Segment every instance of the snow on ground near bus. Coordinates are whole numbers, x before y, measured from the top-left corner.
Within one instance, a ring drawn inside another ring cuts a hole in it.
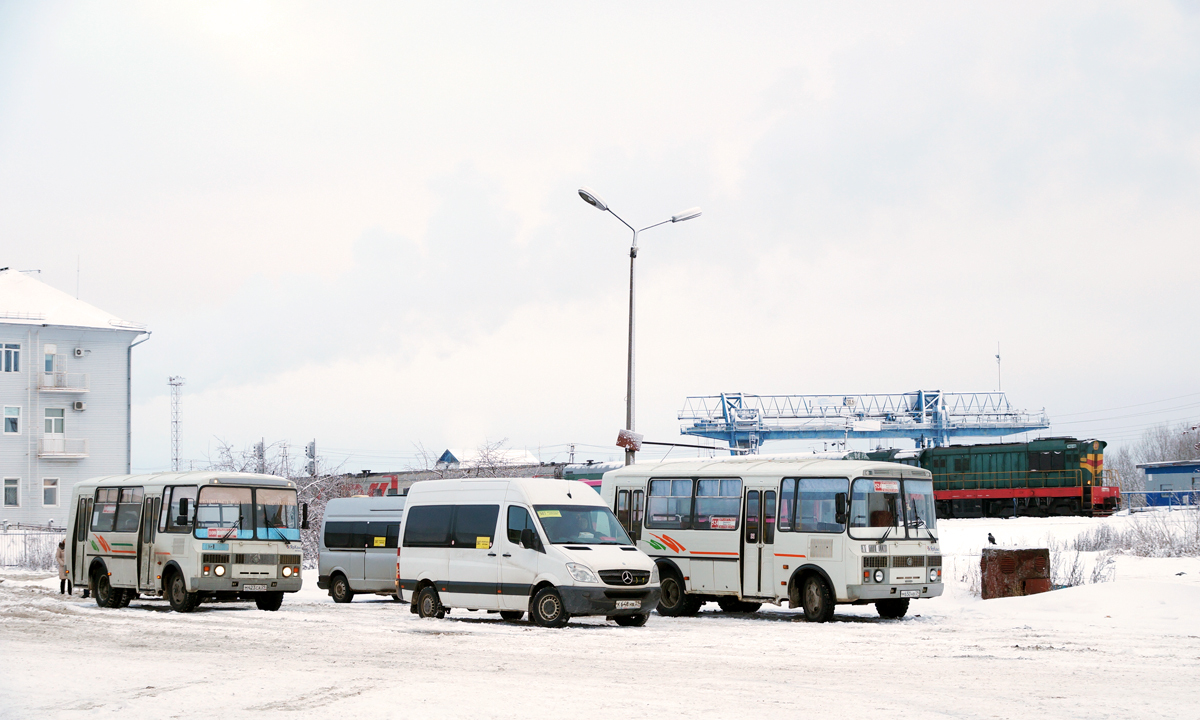
[[[91,600],[57,595],[57,580],[42,573],[0,572],[0,717],[141,718],[224,716],[249,711],[285,717],[509,718],[554,713],[607,718],[630,712],[637,717],[761,714],[777,717],[828,716],[834,708],[870,717],[1194,718],[1199,714],[1192,681],[1200,672],[1200,558],[1156,559],[1118,556],[1115,581],[1022,598],[980,601],[952,577],[944,597],[914,603],[907,619],[883,622],[870,607],[839,607],[835,623],[807,624],[799,611],[772,609],[748,616],[725,616],[710,604],[698,618],[652,617],[645,628],[621,628],[600,619],[582,619],[559,631],[502,622],[494,615],[455,611],[445,620],[419,620],[405,606],[368,596],[335,606],[306,574],[306,589],[287,599],[279,613],[261,612],[246,604],[204,605],[193,615],[172,614],[162,601],[136,601],[125,610],[99,610]],[[948,562],[971,563],[990,531],[1001,545],[1032,545],[1048,539],[1062,542],[1102,523],[1128,524],[1128,517],[949,521],[940,528]]]

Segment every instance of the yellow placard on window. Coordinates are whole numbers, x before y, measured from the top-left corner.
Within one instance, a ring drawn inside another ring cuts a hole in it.
[[[556,509],[548,509],[546,510],[538,510],[538,516],[541,518],[561,518],[561,512]]]
[[[476,542],[476,549],[490,549],[491,537],[477,537]]]
[[[374,540],[374,547],[384,547],[386,544],[386,537],[374,537],[373,542]]]

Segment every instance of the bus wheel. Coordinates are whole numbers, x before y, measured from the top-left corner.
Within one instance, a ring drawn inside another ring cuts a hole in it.
[[[686,593],[682,578],[675,571],[667,571],[662,574],[660,586],[661,595],[657,610],[660,615],[674,617],[695,615],[700,609],[702,602],[699,598]]]
[[[823,579],[816,575],[811,575],[804,581],[802,597],[802,601],[806,620],[810,622],[827,622],[832,619],[834,605],[831,591]]]
[[[762,603],[745,601],[727,597],[718,599],[718,604],[723,612],[732,613],[748,613],[757,612],[761,607]]]
[[[506,621],[521,621],[525,613],[521,611],[500,611],[501,617]]]
[[[353,600],[354,594],[345,577],[340,574],[336,574],[332,580],[330,591],[331,596],[336,603],[348,603]]]
[[[637,614],[633,615],[628,615],[616,616],[612,619],[620,626],[627,627],[640,627],[645,625],[648,619],[648,614]]]
[[[124,590],[118,590],[112,587],[108,574],[103,571],[98,571],[95,583],[95,599],[98,606],[106,608],[116,608],[120,607],[121,596],[124,594]]]
[[[173,572],[170,579],[167,592],[169,602],[172,610],[182,613],[193,612],[200,603],[199,594],[186,591],[186,582],[181,572]]]
[[[444,618],[445,614],[445,610],[441,603],[436,589],[432,585],[427,585],[419,592],[417,601],[418,615],[423,618]]]
[[[136,591],[131,589],[127,589],[122,592],[118,605],[118,607],[128,607],[130,603],[137,595]]]
[[[895,619],[902,618],[907,612],[909,607],[910,599],[905,598],[901,599],[893,599],[881,600],[876,603],[876,608],[880,617],[887,619]]]
[[[284,592],[272,592],[268,593],[255,594],[255,602],[258,609],[264,611],[276,611],[280,609],[284,598]]]
[[[544,587],[535,594],[531,604],[531,617],[537,625],[549,628],[560,628],[566,625],[570,619],[570,615],[566,610],[560,595],[553,587]]]

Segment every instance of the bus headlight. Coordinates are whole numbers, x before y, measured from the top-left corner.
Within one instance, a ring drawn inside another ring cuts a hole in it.
[[[940,582],[941,569],[940,567],[932,567],[929,571],[929,582]]]
[[[282,570],[282,576],[285,578],[291,577],[292,573],[292,567],[285,566]]]
[[[885,575],[884,571],[881,569],[876,569],[874,573],[874,579],[876,583],[881,583],[884,581]]]
[[[213,569],[214,574],[219,577],[225,575],[226,570],[223,565],[218,565]]]

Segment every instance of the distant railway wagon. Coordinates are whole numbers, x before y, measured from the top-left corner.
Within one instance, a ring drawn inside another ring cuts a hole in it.
[[[1018,515],[1106,515],[1116,510],[1120,496],[1120,488],[1105,483],[1103,464],[1104,441],[1058,437],[1041,439],[1026,443],[1006,443],[952,446],[917,450],[881,450],[869,453],[870,459],[896,462],[926,469],[932,473],[938,517],[1002,517]]]

